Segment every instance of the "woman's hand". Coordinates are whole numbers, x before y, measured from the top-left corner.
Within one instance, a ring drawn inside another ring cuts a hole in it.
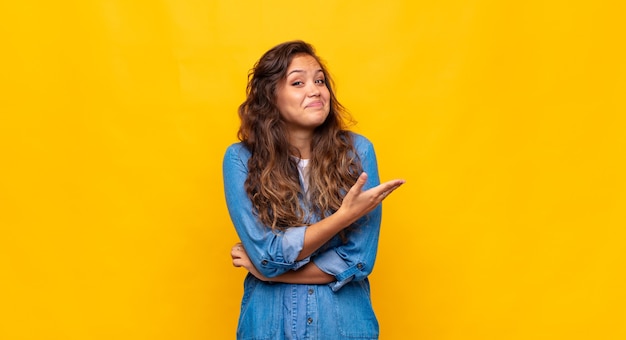
[[[344,198],[341,206],[336,213],[344,214],[351,224],[372,210],[386,198],[390,194],[396,189],[406,182],[399,179],[389,181],[381,184],[368,190],[364,191],[362,189],[367,180],[367,175],[364,171],[359,177],[354,185],[353,185]]]
[[[264,281],[269,281],[269,279],[261,274],[252,263],[246,251],[241,243],[236,243],[231,250],[231,255],[233,266],[238,267],[242,267],[249,271],[250,273],[258,279]]]

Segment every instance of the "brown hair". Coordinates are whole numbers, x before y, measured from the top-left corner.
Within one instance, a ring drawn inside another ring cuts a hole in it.
[[[309,224],[309,211],[323,218],[335,212],[340,206],[344,195],[356,181],[362,169],[360,161],[354,149],[350,132],[346,130],[346,122],[353,122],[342,105],[338,102],[332,89],[334,85],[328,72],[311,45],[302,41],[289,41],[273,47],[262,56],[248,75],[247,98],[239,107],[239,116],[242,121],[237,135],[252,154],[248,162],[248,176],[245,183],[245,188],[260,221],[274,230],[283,230],[290,227]],[[315,129],[312,144],[308,193],[305,197],[300,185],[296,159],[292,155],[299,155],[299,151],[289,143],[285,124],[276,105],[276,93],[279,82],[285,78],[288,67],[295,56],[304,54],[310,55],[319,63],[325,76],[327,87],[330,93],[330,112],[324,123]],[[301,204],[299,198],[305,198],[305,206]]]

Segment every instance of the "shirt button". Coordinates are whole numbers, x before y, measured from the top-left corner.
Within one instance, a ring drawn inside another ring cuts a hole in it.
[[[307,320],[307,324],[312,324],[313,320],[313,319],[309,317]]]
[[[362,263],[358,263],[357,266],[357,267],[360,271],[363,267],[363,264]]]
[[[262,260],[261,264],[265,266],[266,265],[268,264],[268,261],[266,260]]]
[[[315,292],[314,291],[311,287],[308,291],[308,294],[311,295]]]

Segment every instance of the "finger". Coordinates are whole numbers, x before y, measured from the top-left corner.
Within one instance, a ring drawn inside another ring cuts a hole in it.
[[[389,192],[393,191],[405,183],[405,181],[404,180],[396,179],[397,180],[392,180],[384,183],[379,186],[382,190],[384,192],[391,193]]]
[[[234,256],[241,257],[241,255],[245,253],[245,249],[240,245],[236,245],[231,248],[231,256]]]
[[[363,172],[358,178],[356,182],[352,187],[351,189],[357,191],[357,192],[361,192],[363,187],[367,181],[368,175],[367,177],[367,173]]]
[[[388,197],[395,189],[394,187],[393,189],[391,189],[387,191],[385,191],[378,197],[381,201]]]
[[[378,197],[382,195],[384,194],[382,193],[387,193],[387,194],[394,190],[401,185],[404,184],[404,180],[393,180],[380,184],[375,187],[370,189],[371,193],[375,196]]]
[[[388,195],[392,192],[396,190],[406,182],[403,181],[401,182],[397,182],[399,183],[395,184],[392,186],[386,191],[387,195]]]
[[[393,192],[400,187],[403,183],[401,183],[397,185],[392,187],[388,190],[383,192],[381,196],[381,200],[386,198],[387,197]]]
[[[369,190],[375,199],[377,199],[381,201],[403,184],[404,184],[405,180],[391,180],[393,181],[386,182],[381,184],[376,187],[372,188]]]

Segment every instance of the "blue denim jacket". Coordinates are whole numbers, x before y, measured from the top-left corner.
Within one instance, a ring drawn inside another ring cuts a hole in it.
[[[247,163],[251,153],[240,142],[227,147],[223,163],[224,188],[228,210],[239,237],[252,262],[261,273],[268,277],[274,277],[291,270],[295,270],[312,261],[323,271],[336,277],[336,281],[322,285],[287,284],[263,282],[248,274],[244,282],[244,290],[236,339],[321,339],[325,340],[342,339],[377,339],[379,331],[378,323],[371,305],[368,276],[372,271],[376,256],[382,211],[381,205],[358,221],[358,227],[349,229],[345,244],[337,235],[310,256],[300,261],[295,261],[303,246],[305,226],[289,228],[285,231],[273,232],[259,221],[253,212],[253,208],[243,186],[248,174]],[[369,176],[364,191],[380,183],[375,153],[371,142],[361,135],[352,134],[355,148],[361,160],[363,169]]]

